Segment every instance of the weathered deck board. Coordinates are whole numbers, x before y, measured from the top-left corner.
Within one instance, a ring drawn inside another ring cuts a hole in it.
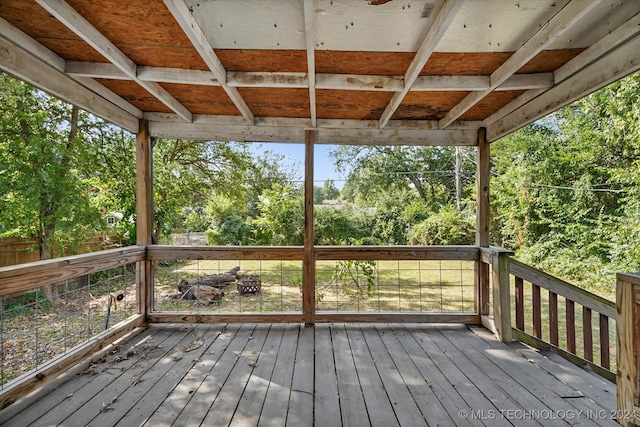
[[[129,358],[93,365],[98,375],[67,375],[67,381],[42,390],[0,412],[0,426],[51,425],[69,426],[96,425],[141,426],[312,426],[350,425],[377,426],[478,425],[615,426],[615,386],[561,360],[517,344],[502,344],[484,329],[453,325],[394,324],[324,324],[308,327],[298,324],[195,324],[191,325],[152,325],[119,344],[121,349],[134,348]]]

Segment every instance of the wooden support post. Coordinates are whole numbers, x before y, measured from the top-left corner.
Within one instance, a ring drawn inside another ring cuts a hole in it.
[[[305,130],[305,170],[304,193],[304,243],[303,266],[303,312],[306,326],[314,324],[315,308],[315,261],[313,215],[314,199],[313,176],[314,178],[314,152],[315,132],[312,130]]]
[[[617,347],[617,370],[616,375],[617,397],[617,421],[624,426],[634,426],[640,422],[640,310],[640,274],[618,274],[617,278],[616,305],[617,312],[616,323]]]
[[[137,244],[146,246],[152,244],[152,224],[153,220],[152,189],[152,149],[151,140],[148,130],[148,124],[145,119],[141,119],[138,133],[136,139],[136,236]],[[146,260],[138,263],[136,271],[136,278],[138,293],[138,313],[148,315],[150,307],[153,274],[151,261]]]
[[[495,326],[502,342],[510,342],[513,340],[512,336],[510,294],[509,259],[510,252],[497,252],[492,257],[492,265],[493,275],[492,279],[493,287],[493,310]]]
[[[490,155],[489,143],[486,140],[486,129],[481,127],[478,131],[477,150],[477,163],[476,180],[477,184],[476,207],[476,245],[480,247],[489,247],[489,179],[490,165],[489,161]],[[489,315],[489,289],[490,285],[489,274],[489,265],[478,260],[476,270],[476,310],[478,314],[486,316]]]

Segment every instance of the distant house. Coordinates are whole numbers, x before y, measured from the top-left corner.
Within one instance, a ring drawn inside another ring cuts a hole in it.
[[[113,212],[105,218],[109,227],[114,227],[118,222],[122,220],[124,216],[122,213],[118,212]]]

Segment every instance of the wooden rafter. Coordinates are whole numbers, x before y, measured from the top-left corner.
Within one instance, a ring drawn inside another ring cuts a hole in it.
[[[192,117],[191,113],[170,94],[166,90],[156,83],[143,81],[137,78],[136,68],[136,64],[130,59],[74,9],[63,0],[36,0],[40,6],[41,6],[116,66],[129,77],[154,96],[186,121],[191,121]]]
[[[0,37],[0,69],[9,73],[28,83],[40,88],[59,98],[74,104],[90,112],[100,115],[106,115],[115,124],[133,132],[137,131],[138,125],[138,118],[99,96],[82,85],[66,76],[56,68],[37,59],[25,51],[17,47],[2,37]]]
[[[227,85],[226,78],[226,71],[221,63],[209,41],[186,5],[183,0],[164,0],[164,2],[211,71],[233,103],[245,119],[251,123],[254,123],[254,116],[244,100],[236,88]]]
[[[315,32],[314,17],[314,4],[313,0],[304,0],[304,7],[305,35],[306,54],[308,67],[308,81],[311,123],[314,128],[317,122],[316,103],[316,95],[315,91],[316,85],[315,58],[315,46],[314,36]]]
[[[414,83],[420,72],[423,68],[458,11],[465,0],[446,0],[432,24],[426,33],[418,50],[407,70],[404,77],[404,85],[402,90],[394,95],[382,114],[378,124],[381,129],[385,127]]]
[[[487,90],[473,92],[465,97],[462,101],[450,110],[440,121],[440,127],[444,129],[484,98],[515,73],[548,45],[578,22],[598,4],[600,0],[573,0],[560,11],[544,26],[540,29],[517,51],[506,61],[491,74],[491,85]]]
[[[525,105],[495,122],[487,128],[488,141],[493,141],[519,128],[588,94],[626,76],[627,75],[640,69],[640,34],[619,48],[604,56],[586,67],[580,72],[565,80],[534,99]]]
[[[60,73],[64,73],[66,64],[65,60],[38,42],[28,35],[5,20],[0,17],[0,38],[4,38],[12,44],[28,53],[45,64],[53,68]],[[59,84],[64,87],[65,81],[72,86],[76,82],[103,98],[109,102],[103,104],[106,108],[111,109],[110,102],[138,119],[143,117],[142,111],[91,78],[70,75],[70,78],[57,74],[60,80]],[[102,103],[97,103],[90,106],[85,106],[84,108],[95,113],[95,114],[100,115],[102,111],[98,106]],[[133,129],[137,129],[137,124],[132,127],[124,127],[129,130]],[[74,86],[74,89],[69,91],[70,95],[78,88]],[[43,87],[36,82],[31,81],[36,86]],[[21,72],[14,70],[13,75]],[[7,68],[6,71],[11,72]],[[37,70],[30,70],[33,72]]]

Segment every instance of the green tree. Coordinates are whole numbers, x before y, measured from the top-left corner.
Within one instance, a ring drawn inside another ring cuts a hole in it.
[[[259,208],[261,213],[254,221],[256,237],[256,244],[261,245],[303,245],[304,219],[304,204],[301,190],[290,185],[274,184],[271,189],[265,190],[260,198]]]

